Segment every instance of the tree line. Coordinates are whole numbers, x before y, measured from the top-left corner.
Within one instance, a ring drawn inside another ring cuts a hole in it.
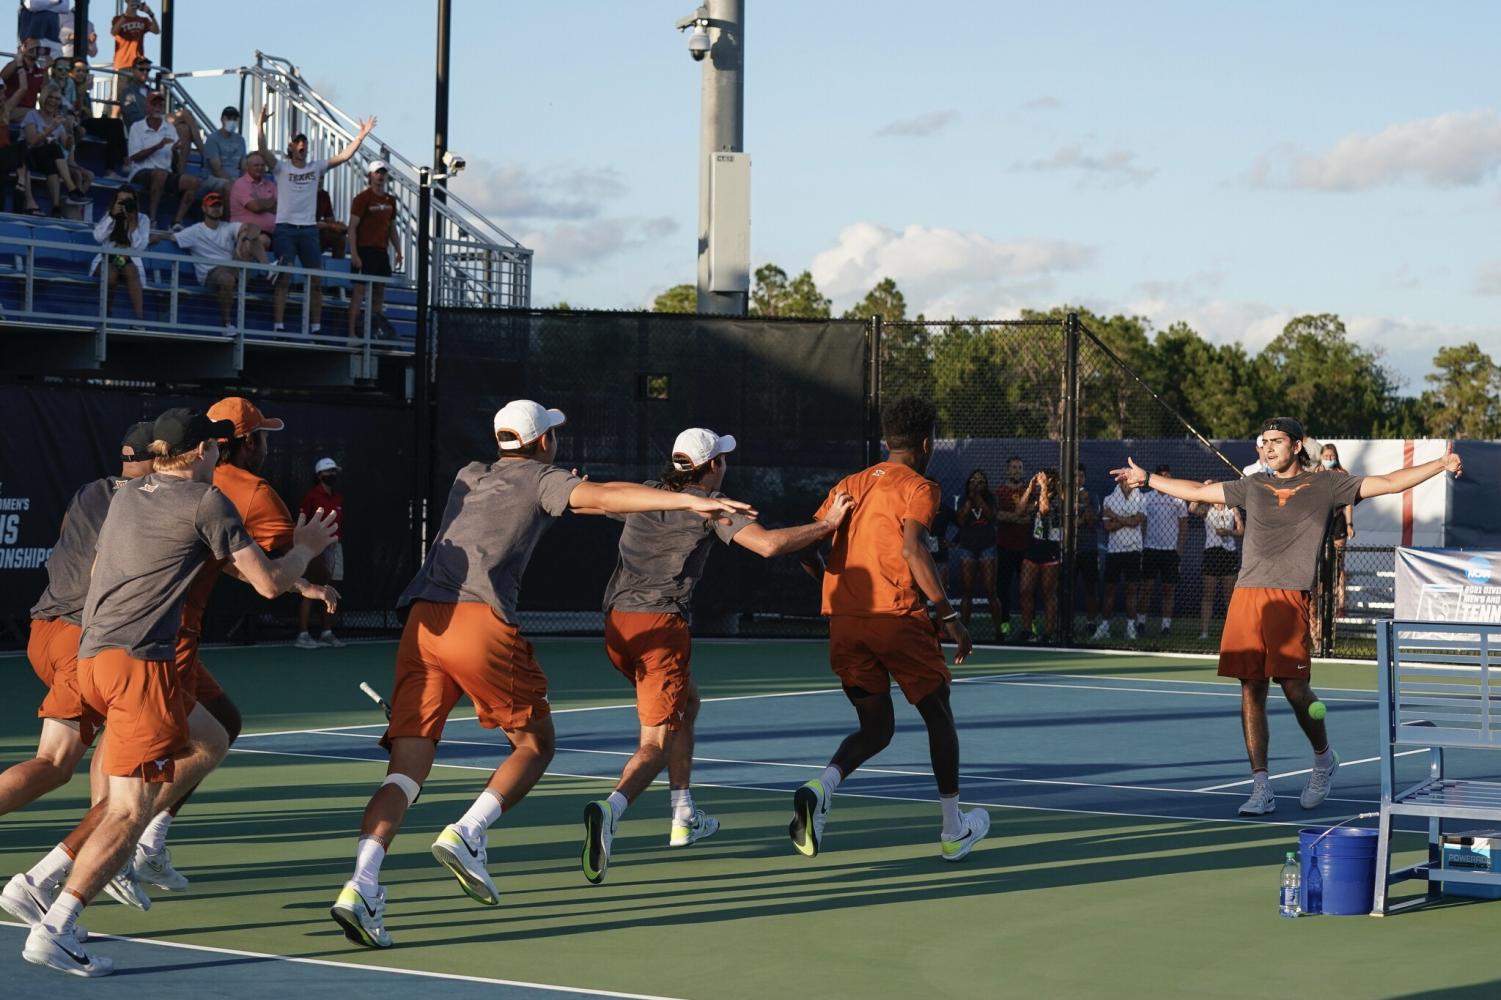
[[[1379,351],[1354,342],[1337,314],[1298,315],[1255,356],[1238,343],[1212,344],[1183,321],[1159,330],[1143,317],[1105,316],[1069,306],[1023,311],[1018,322],[996,323],[973,318],[930,322],[921,315],[909,318],[904,297],[893,278],[883,278],[840,319],[883,318],[882,382],[884,391],[913,391],[931,396],[940,408],[940,432],[948,436],[1055,436],[1061,424],[1063,403],[1063,320],[1072,310],[1098,341],[1085,339],[1079,356],[1081,421],[1087,437],[1178,437],[1185,421],[1210,438],[1249,438],[1270,412],[1296,414],[1316,437],[1501,439],[1501,366],[1474,341],[1440,348],[1418,394],[1408,394]],[[756,270],[748,308],[752,316],[832,319],[832,306],[806,270],[794,277],[770,262]],[[695,286],[682,283],[656,297],[654,311],[694,313]],[[1006,428],[994,427],[997,412],[1006,413]]]

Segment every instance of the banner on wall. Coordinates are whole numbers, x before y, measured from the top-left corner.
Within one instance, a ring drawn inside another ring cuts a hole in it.
[[[1405,620],[1490,623],[1501,623],[1501,550],[1424,549],[1399,547],[1396,551],[1395,619]]]

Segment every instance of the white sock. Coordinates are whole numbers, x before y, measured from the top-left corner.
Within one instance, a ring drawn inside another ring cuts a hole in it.
[[[1139,625],[1145,625],[1147,620],[1147,615],[1144,613],[1139,613],[1136,617],[1136,623]]]
[[[372,836],[359,839],[355,868],[352,880],[360,891],[373,896],[379,892],[379,874],[386,852],[385,847]]]
[[[502,816],[503,805],[499,797],[487,788],[476,799],[466,812],[455,824],[464,839],[471,843],[484,843],[487,829]]]
[[[149,854],[157,854],[162,851],[173,817],[171,813],[164,810],[156,815],[147,826],[139,841],[139,845]]]
[[[613,792],[608,796],[607,801],[611,809],[613,818],[612,825],[617,824],[627,809],[630,803],[624,795],[617,790]]]
[[[672,819],[676,822],[689,823],[693,818],[695,807],[690,789],[670,789],[670,796],[672,811]]]
[[[1253,770],[1253,783],[1256,785],[1266,785],[1269,781],[1269,775],[1267,770],[1263,769],[1259,770]]]
[[[27,872],[34,884],[50,883],[61,884],[70,870],[74,860],[60,842],[39,862]]]
[[[1334,762],[1334,756],[1331,745],[1320,753],[1315,753],[1314,758],[1314,766],[1322,770],[1326,770],[1332,766]]]
[[[838,767],[831,764],[825,768],[819,779],[827,794],[832,795],[842,781],[842,775]]]
[[[44,916],[42,923],[50,931],[59,935],[71,934],[75,926],[79,914],[85,906],[84,901],[71,892],[63,890]]]
[[[1161,625],[1163,629],[1170,629],[1173,620],[1169,617],[1164,617],[1161,621]]]
[[[956,793],[948,796],[940,795],[940,802],[943,818],[943,835],[950,837],[957,836],[961,826],[959,803],[959,795]]]

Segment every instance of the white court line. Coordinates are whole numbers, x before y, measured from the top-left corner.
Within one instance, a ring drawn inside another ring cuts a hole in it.
[[[1044,806],[982,801],[965,796],[962,800],[965,804],[997,809],[1198,823],[1241,824],[1293,827],[1306,826],[1310,820],[1288,822],[1242,817],[1207,817],[1051,806]],[[229,752],[302,758],[350,761],[372,764],[381,763],[369,758],[269,750],[252,750],[233,746]],[[908,796],[855,792],[842,785],[838,794],[842,797],[932,805],[933,796]],[[786,795],[787,789],[747,784],[704,782],[694,780],[694,787]],[[616,778],[547,770],[545,776],[593,781],[613,785],[619,782]],[[432,767],[491,773],[493,767],[436,761]],[[1325,801],[1371,805],[1375,800],[1331,799]],[[662,784],[667,779],[659,778],[653,784]]]
[[[1022,673],[995,674],[972,678],[959,678],[955,680],[975,681],[1005,680],[1009,678],[1042,678],[1092,680],[1096,681],[1113,680],[1125,683],[1150,684],[1170,684],[1199,685],[1228,688],[1239,692],[1239,683],[1236,679],[1204,680],[1178,679],[1109,675],[1057,673],[1049,671],[1030,671]],[[1374,700],[1378,692],[1371,689],[1359,689],[1324,687],[1320,685],[1322,690],[1369,695]]]
[[[353,970],[490,985],[515,987],[590,997],[606,997],[618,1000],[676,1000],[664,996],[570,987],[524,981],[407,969],[352,962],[290,956],[192,944],[158,939],[91,932],[90,941],[111,940],[207,953],[323,967],[333,969]],[[0,926],[27,929],[28,925],[0,920]]]
[[[1088,690],[1156,695],[1160,694],[1240,699],[1241,695],[1239,689],[1227,691],[1203,691],[1136,688],[1121,686],[1078,684],[1065,684],[999,677],[995,678],[979,678],[955,679],[954,683],[967,683],[1003,686],[1038,687],[1072,690]],[[1321,698],[1326,702],[1363,704],[1373,704],[1372,699],[1336,698]]]
[[[1239,781],[1190,790],[1197,792],[1217,792],[1221,790],[1249,785],[1253,783],[1254,779],[1244,779]],[[1338,762],[1340,769],[1354,765],[1378,762],[1383,758],[1379,756]],[[1312,767],[1268,776],[1268,780],[1298,776],[1311,773]],[[1431,752],[1428,747],[1396,753],[1394,757],[1402,757]],[[1343,799],[1335,801],[1357,802],[1363,800],[1350,800]]]

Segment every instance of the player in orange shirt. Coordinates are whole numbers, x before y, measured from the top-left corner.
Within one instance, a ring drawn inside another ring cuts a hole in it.
[[[809,857],[818,854],[833,792],[854,770],[888,745],[894,733],[894,709],[889,685],[894,680],[925,722],[943,817],[939,855],[946,861],[961,861],[987,833],[991,822],[985,809],[959,810],[959,741],[949,701],[950,674],[936,632],[925,611],[923,597],[933,602],[944,631],[957,645],[954,663],[962,663],[972,648],[969,633],[949,601],[929,549],[929,531],[940,504],[939,486],[923,475],[932,455],[936,413],[931,401],[908,396],[894,401],[882,415],[888,459],[838,482],[814,517],[823,518],[841,493],[854,497],[854,511],[836,533],[826,567],[815,550],[804,556],[810,571],[823,573],[823,612],[830,620],[830,662],[856,712],[860,728],[844,739],[820,777],[797,788],[789,833],[796,849]]]

